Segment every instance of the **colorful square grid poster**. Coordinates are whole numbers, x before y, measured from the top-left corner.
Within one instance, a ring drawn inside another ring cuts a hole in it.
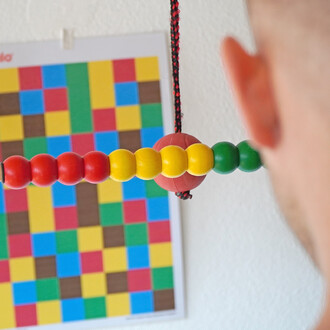
[[[31,185],[21,190],[12,190],[0,185],[0,329],[20,327],[39,327],[52,324],[52,329],[89,328],[179,317],[183,316],[183,291],[180,223],[177,199],[156,185],[155,181],[144,181],[134,178],[128,182],[118,183],[109,179],[98,185],[83,182],[75,186],[67,186],[57,183],[50,187],[41,188]],[[34,43],[0,45],[0,156],[2,161],[12,155],[22,155],[29,159],[40,153],[48,153],[55,157],[70,150],[82,155],[92,150],[98,150],[108,154],[119,147],[133,151],[143,147],[152,147],[156,141],[166,133],[170,133],[172,125],[167,43],[164,34],[148,34],[146,35],[96,38],[76,40],[72,49],[63,51],[58,41]]]

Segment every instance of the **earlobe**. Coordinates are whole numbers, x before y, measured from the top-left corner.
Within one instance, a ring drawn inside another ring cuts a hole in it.
[[[272,148],[276,146],[278,139],[278,134],[279,130],[278,123],[277,112],[273,96],[268,72],[264,63],[260,57],[248,54],[237,41],[232,38],[226,38],[223,42],[221,48],[221,55],[224,65],[227,77],[232,88],[233,94],[241,113],[245,125],[251,140],[254,145],[259,148]]]

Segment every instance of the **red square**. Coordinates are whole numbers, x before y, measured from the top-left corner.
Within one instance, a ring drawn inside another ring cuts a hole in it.
[[[72,151],[77,153],[82,156],[91,151],[95,150],[94,143],[94,137],[92,133],[88,133],[84,134],[75,134],[71,136],[72,147]]]
[[[11,258],[16,257],[21,257],[30,256],[32,255],[31,240],[30,234],[18,234],[16,235],[9,235],[9,250],[10,256]]]
[[[78,227],[78,220],[77,211],[76,207],[72,206],[68,207],[60,207],[54,208],[55,212],[55,220],[56,230],[59,230],[74,229]]]
[[[138,270],[134,270],[128,271],[128,288],[129,292],[151,290],[151,282],[150,269],[142,269]]]
[[[145,222],[146,220],[146,205],[145,200],[137,200],[135,201],[125,201],[123,202],[124,210],[124,217],[125,223],[132,223]]]
[[[136,79],[135,68],[135,64],[134,59],[126,59],[122,60],[115,60],[113,61],[114,71],[114,76],[115,82],[122,82],[135,81]]]
[[[16,320],[16,325],[19,327],[37,325],[37,320],[36,305],[34,304],[30,304],[32,305],[27,305],[15,306]]]
[[[65,88],[59,88],[55,89],[44,89],[45,109],[47,111],[51,111],[68,110],[68,106],[67,89]]]
[[[19,68],[19,72],[20,90],[41,89],[42,89],[41,67],[26,67],[24,68]]]
[[[149,241],[151,243],[170,242],[171,240],[170,226],[170,222],[168,221],[158,221],[154,222],[150,222],[148,223]]]
[[[4,190],[5,194],[5,199],[6,211],[7,213],[16,212],[27,211],[28,208],[27,203],[27,194],[26,189],[21,189],[17,190],[11,189],[6,189]]]
[[[84,273],[103,272],[103,265],[102,252],[100,251],[97,251],[93,252],[81,253],[81,257],[82,273]]]
[[[8,260],[2,260],[4,261],[0,261],[0,283],[6,282],[10,282],[9,264]]]
[[[109,109],[105,109],[93,110],[93,115],[94,131],[115,131],[116,129],[115,109],[111,108]]]

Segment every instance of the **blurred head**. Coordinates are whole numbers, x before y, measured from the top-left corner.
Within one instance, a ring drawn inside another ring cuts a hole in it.
[[[257,49],[256,54],[248,54],[237,41],[227,37],[222,44],[222,57],[229,81],[251,141],[260,152],[271,177],[278,200],[288,221],[302,242],[324,273],[330,276],[330,191],[330,44],[330,0],[248,0],[248,10]]]

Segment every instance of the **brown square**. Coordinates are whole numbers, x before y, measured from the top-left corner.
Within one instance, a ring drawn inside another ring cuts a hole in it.
[[[38,279],[43,278],[57,277],[56,266],[56,261],[55,256],[50,256],[46,257],[42,257],[36,258],[35,259],[36,276]]]
[[[93,184],[82,182],[76,186],[77,206],[78,218],[79,226],[83,227],[86,226],[94,226],[100,224],[99,217],[99,213],[97,193],[97,186]]]
[[[60,289],[61,299],[71,298],[80,297],[82,296],[81,290],[81,286],[80,277],[69,277],[67,278],[61,278],[60,281]]]
[[[123,131],[119,132],[119,138],[120,148],[130,150],[131,152],[135,152],[137,150],[141,148],[141,140],[140,131],[138,130],[133,130],[131,131]]]
[[[164,290],[154,291],[154,305],[155,311],[172,310],[175,308],[175,301],[173,288],[168,290]]]
[[[10,235],[15,234],[30,233],[28,212],[26,211],[22,211],[24,212],[18,212],[8,213],[7,216],[8,231]]]
[[[103,233],[104,247],[114,247],[125,246],[124,227],[125,226],[120,225],[118,226],[113,226],[103,227]]]
[[[139,85],[139,94],[140,104],[151,103],[159,103],[161,102],[161,98],[159,81],[152,81],[150,82],[141,82],[137,85]]]
[[[110,273],[106,274],[107,284],[107,293],[113,293],[126,292],[128,291],[128,287],[127,272],[120,272],[116,273]]]
[[[13,141],[9,142],[3,142],[1,143],[2,155],[2,159],[4,160],[9,157],[13,155],[19,155],[24,156],[23,142],[21,141]]]
[[[27,116],[23,116],[24,132],[24,136],[27,137],[34,137],[45,136],[45,134],[44,115],[31,115]]]
[[[2,115],[6,115],[19,114],[20,112],[19,94],[17,93],[8,93],[6,94],[0,94],[0,114]]]

